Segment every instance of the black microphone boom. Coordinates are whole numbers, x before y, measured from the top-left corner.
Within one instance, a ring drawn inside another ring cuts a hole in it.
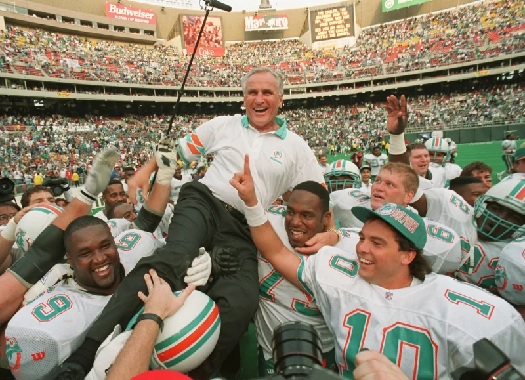
[[[232,7],[217,0],[205,0],[205,4],[206,3],[210,6],[227,12],[231,12],[232,11]]]

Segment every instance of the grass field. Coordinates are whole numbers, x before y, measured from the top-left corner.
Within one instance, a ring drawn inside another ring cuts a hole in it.
[[[477,143],[467,144],[458,144],[458,153],[456,161],[457,164],[462,167],[474,161],[482,161],[491,166],[493,170],[492,175],[494,184],[496,184],[498,181],[496,176],[498,172],[505,170],[505,165],[502,159],[501,141],[494,142]],[[341,155],[327,157],[330,162],[342,158],[349,159],[349,156]],[[523,141],[517,141],[517,146],[519,146]]]

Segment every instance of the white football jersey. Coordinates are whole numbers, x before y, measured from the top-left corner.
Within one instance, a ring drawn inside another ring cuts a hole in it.
[[[525,306],[525,241],[515,241],[508,244],[501,251],[498,264],[496,268],[495,279],[498,292],[505,299],[515,305]]]
[[[459,195],[454,191],[442,188],[427,189],[424,194],[427,201],[427,212],[426,217],[430,220],[440,223],[454,230],[465,242],[464,248],[471,253],[475,243],[477,242],[477,230],[473,223],[473,208]]]
[[[465,248],[465,241],[452,229],[441,223],[429,220],[428,218],[424,218],[427,235],[427,241],[423,249],[423,255],[432,267],[432,271],[441,274],[449,274],[457,270],[467,259],[469,254],[469,250]]]
[[[324,352],[328,352],[334,348],[333,338],[318,308],[309,295],[304,293],[285,279],[273,267],[269,262],[262,257],[259,252],[258,256],[259,288],[259,307],[255,316],[255,323],[257,334],[257,340],[263,351],[266,360],[272,359],[272,341],[274,329],[286,322],[293,321],[303,321],[313,326],[320,336]],[[282,206],[271,206],[268,210],[269,221],[284,244],[290,251],[295,252],[289,243],[288,237],[285,229],[284,218],[286,207]]]
[[[107,223],[110,229],[111,233],[114,239],[116,237],[123,232],[131,228],[132,223],[127,220],[123,218],[115,218],[107,221]]]
[[[431,184],[432,184],[432,188],[444,188],[446,184],[446,177],[445,168],[438,164],[431,162],[429,166],[429,170],[432,176],[430,180]]]
[[[523,372],[525,368],[525,356],[521,353],[525,343],[525,322],[516,310],[503,299],[471,285],[465,284],[446,276],[433,273],[427,276],[424,282],[413,281],[412,285],[401,289],[389,290],[369,283],[358,275],[359,264],[356,256],[334,247],[324,247],[316,254],[303,259],[297,274],[303,286],[314,298],[336,340],[336,359],[342,375],[351,379],[357,353],[364,347],[382,352],[410,378],[421,380],[432,379],[452,379],[451,373],[461,367],[475,368],[472,344],[483,338],[488,338],[509,357],[514,367]]]
[[[462,171],[462,168],[458,165],[454,163],[447,162],[444,167],[446,179],[449,181],[460,176]]]
[[[496,242],[478,241],[472,248],[472,254],[470,260],[466,261],[456,273],[456,276],[462,280],[479,286],[483,288],[491,290],[496,286],[496,269],[498,265],[501,251],[509,242]]]
[[[6,350],[10,368],[16,379],[29,380],[41,378],[65,360],[83,341],[88,329],[101,312],[109,300],[110,296],[90,294],[72,280],[68,280],[67,284],[62,282],[53,287],[32,302],[20,309],[9,322],[6,329]]]
[[[361,228],[364,224],[355,217],[351,211],[352,208],[358,206],[365,207],[371,209],[370,197],[359,190],[350,188],[336,191],[330,193],[330,202],[336,223],[339,227],[350,228]]]
[[[513,173],[505,177],[501,180],[501,182],[506,181],[512,179],[525,180],[525,173]]]
[[[120,261],[124,268],[126,276],[131,271],[142,257],[151,256],[156,249],[164,245],[160,240],[155,237],[152,233],[136,229],[131,229],[121,233],[114,239],[119,253]]]
[[[388,161],[388,157],[387,155],[383,153],[379,156],[375,156],[375,155],[371,153],[368,153],[363,156],[363,162],[365,162],[369,164],[371,168],[371,174],[372,176],[376,176],[379,172],[382,166]]]

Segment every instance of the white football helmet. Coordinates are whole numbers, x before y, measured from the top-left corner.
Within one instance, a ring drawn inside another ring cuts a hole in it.
[[[180,309],[173,315],[164,320],[164,328],[159,332],[151,358],[150,366],[154,369],[168,369],[185,373],[197,367],[208,357],[215,347],[219,336],[221,322],[218,307],[209,296],[195,289],[188,297]],[[137,319],[144,309],[142,308],[128,324],[127,329],[133,328],[136,323]],[[176,296],[181,292],[175,292]]]
[[[483,195],[478,198],[474,207],[474,223],[478,231],[478,235],[485,240],[494,241],[503,241],[519,239],[525,237],[525,180],[511,179],[499,183],[491,188]]]
[[[355,164],[350,161],[344,160],[338,160],[331,163],[327,171],[324,175],[325,181],[328,187],[329,192],[340,190],[347,188],[360,188],[362,185],[359,168]]]
[[[63,209],[53,204],[43,204],[29,210],[21,219],[17,225],[15,231],[15,244],[26,254],[34,241],[47,226],[51,224],[54,219],[62,212]]]
[[[438,137],[432,137],[424,143],[430,154],[431,161],[440,164],[444,166],[446,162],[450,160],[450,157],[452,152],[449,143],[449,139]],[[439,156],[438,158],[436,153],[444,153],[444,156],[442,160]]]

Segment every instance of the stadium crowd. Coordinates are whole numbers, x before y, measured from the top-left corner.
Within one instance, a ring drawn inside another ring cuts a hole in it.
[[[58,115],[50,117],[18,117],[6,115],[0,119],[0,154],[2,158],[0,169],[2,176],[13,179],[17,183],[32,184],[36,173],[46,176],[58,176],[66,170],[73,172],[77,171],[82,179],[95,153],[109,145],[117,146],[121,151],[120,168],[127,166],[139,168],[151,154],[150,141],[156,141],[168,124],[169,116],[152,116],[141,118],[131,115],[124,118],[91,117],[83,118],[68,118]],[[410,99],[409,125],[411,130],[420,131],[443,130],[452,127],[460,128],[464,125],[478,125],[509,124],[523,122],[524,118],[521,112],[525,104],[524,84],[511,85],[496,85],[490,89],[447,95],[420,96]],[[350,154],[356,151],[369,151],[375,143],[383,141],[385,135],[383,102],[376,103],[319,107],[311,109],[301,108],[283,111],[283,115],[288,121],[290,129],[300,135],[314,148],[323,148],[332,154]],[[208,116],[202,115],[190,116],[179,116],[174,120],[180,134],[189,132]]]
[[[226,46],[225,57],[201,57],[196,62],[191,75],[188,79],[187,86],[198,87],[237,87],[236,77],[254,66],[266,65],[285,72],[287,84],[315,83],[404,72],[465,62],[521,52],[525,49],[525,6],[521,0],[498,0],[481,2],[441,12],[365,28],[357,39],[355,46],[336,50],[318,51],[307,48],[298,40],[266,41],[254,43],[236,43]],[[180,86],[182,81],[186,58],[170,46],[145,47],[136,45],[124,45],[82,37],[26,28],[8,27],[1,39],[2,56],[0,60],[0,70],[12,73],[107,82]],[[275,51],[282,52],[277,57]]]

